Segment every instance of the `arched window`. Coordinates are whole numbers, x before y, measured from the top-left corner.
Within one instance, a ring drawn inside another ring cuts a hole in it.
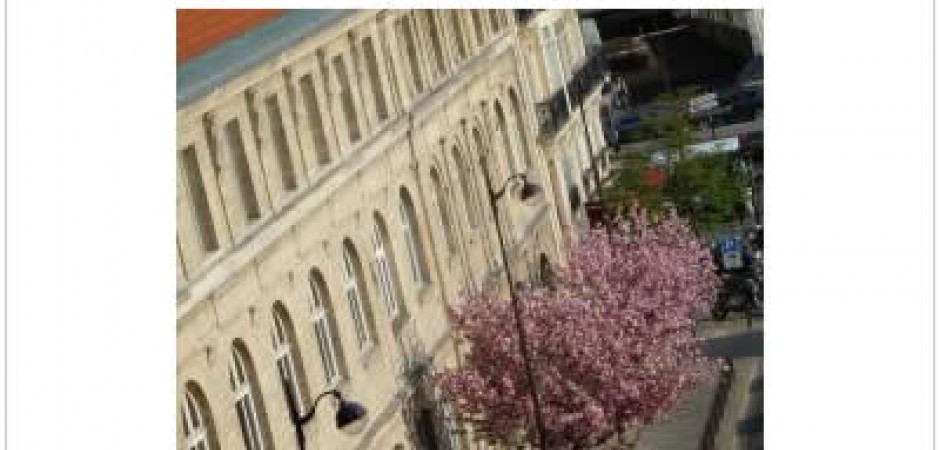
[[[491,156],[486,158],[486,166],[484,169],[489,175],[491,183],[499,183],[500,173],[497,161]],[[485,146],[482,134],[478,128],[474,127],[472,130],[472,134],[477,151],[480,155],[491,155],[491,153]],[[508,220],[501,220],[503,231],[506,236],[509,236],[508,229]],[[485,192],[484,195],[485,201],[489,201],[488,197],[489,193]],[[508,219],[504,214],[502,217]]]
[[[218,445],[214,432],[211,415],[204,395],[201,390],[194,382],[190,381],[186,385],[182,409],[182,420],[185,450],[218,450]]]
[[[375,273],[380,293],[392,318],[396,318],[400,311],[400,298],[398,284],[398,274],[385,223],[380,214],[376,212],[374,216],[373,233],[372,237]]]
[[[525,132],[526,128],[522,113],[522,109],[517,95],[514,89],[510,89],[509,94],[512,112],[515,119],[514,135],[523,156],[525,164],[525,168],[530,169],[534,169],[532,157],[530,154],[530,149],[527,143]]]
[[[274,326],[271,333],[272,337],[272,343],[276,359],[276,364],[280,378],[289,386],[296,411],[306,411],[305,407],[309,398],[300,356],[297,352],[296,337],[293,325],[287,312],[282,303],[276,302],[273,309]]]
[[[511,175],[518,172],[516,161],[515,150],[511,137],[508,124],[503,110],[499,102],[497,100],[494,104],[494,108],[497,118],[497,124],[498,130],[502,138],[503,148],[506,155],[509,170]]]
[[[343,262],[342,269],[344,294],[347,300],[353,320],[358,343],[360,350],[373,342],[373,334],[369,324],[370,320],[367,294],[359,257],[351,241],[347,238],[343,244]]]
[[[449,252],[452,253],[456,251],[456,240],[452,224],[449,207],[447,202],[448,198],[442,184],[437,169],[432,167],[430,173],[431,180],[435,195],[440,218],[440,222],[448,247]]]
[[[262,406],[257,386],[256,378],[250,358],[242,342],[237,340],[233,345],[229,371],[230,386],[235,396],[236,410],[245,448],[249,450],[262,450],[267,447],[266,432],[264,428]]]
[[[479,205],[477,192],[471,182],[473,174],[470,168],[466,163],[457,146],[453,146],[452,151],[455,162],[457,174],[457,178],[462,190],[468,223],[471,228],[476,228],[479,223]]]
[[[414,206],[406,187],[400,188],[400,198],[399,211],[405,240],[408,251],[411,270],[413,281],[417,284],[426,284],[430,282],[429,273],[421,237]]]
[[[315,337],[317,342],[326,384],[331,385],[338,381],[341,372],[339,362],[338,355],[341,355],[341,350],[335,334],[336,327],[333,316],[333,310],[328,291],[321,273],[316,269],[311,269],[309,279],[311,294],[311,303]]]
[[[551,264],[547,256],[543,253],[541,253],[539,261],[539,273],[538,277],[541,284],[546,285],[551,285],[553,281],[554,275]]]
[[[568,154],[566,154],[563,159],[563,169],[562,171],[564,186],[567,186],[568,200],[571,212],[575,217],[579,213],[581,206],[581,191],[578,185],[578,178],[577,171],[574,167]]]

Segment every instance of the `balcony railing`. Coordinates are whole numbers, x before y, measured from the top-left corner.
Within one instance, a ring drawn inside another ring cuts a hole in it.
[[[567,85],[568,99],[564,89],[559,88],[546,99],[536,104],[536,110],[540,127],[540,135],[545,136],[550,136],[556,133],[567,123],[569,116],[568,100],[572,103],[572,107],[580,105],[584,98],[602,82],[606,73],[606,67],[602,55],[595,53],[587,58],[582,66],[576,70]]]
[[[514,11],[518,23],[524,24],[538,13],[542,9],[515,9]]]

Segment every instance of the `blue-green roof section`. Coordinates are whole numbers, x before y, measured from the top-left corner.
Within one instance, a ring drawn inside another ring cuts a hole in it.
[[[181,108],[197,100],[228,81],[296,44],[304,38],[313,34],[356,11],[346,9],[320,9],[316,10],[290,10],[276,18],[242,34],[228,40],[180,66],[177,67],[177,109]]]

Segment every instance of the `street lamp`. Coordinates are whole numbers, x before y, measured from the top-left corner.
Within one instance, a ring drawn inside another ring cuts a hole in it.
[[[314,401],[310,411],[302,415],[298,412],[294,400],[294,395],[289,382],[282,378],[282,384],[285,394],[291,421],[294,427],[299,449],[304,450],[306,441],[302,427],[315,416],[316,407],[320,400],[329,395],[339,401],[335,419],[337,429],[351,435],[357,434],[363,430],[367,422],[367,411],[361,404],[344,399],[339,391],[335,389],[328,390],[320,394]]]
[[[505,195],[511,182],[515,180],[521,180],[523,184],[519,190],[519,199],[525,201],[535,198],[542,192],[541,187],[529,181],[525,173],[517,173],[507,178],[499,190],[494,191],[489,173],[485,154],[480,156],[480,161],[490,202],[491,210],[494,217],[503,266],[507,281],[517,332],[519,336],[520,349],[523,359],[525,370],[534,408],[535,422],[538,435],[538,443],[545,449],[545,430],[543,425],[539,399],[533,372],[526,343],[525,334],[519,302],[510,273],[510,267],[498,212],[497,201]]]

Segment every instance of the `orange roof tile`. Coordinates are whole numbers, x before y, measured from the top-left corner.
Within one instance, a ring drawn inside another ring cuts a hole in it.
[[[176,13],[177,43],[177,64],[181,64],[195,57],[221,43],[280,15],[283,10],[266,9],[178,9]]]

